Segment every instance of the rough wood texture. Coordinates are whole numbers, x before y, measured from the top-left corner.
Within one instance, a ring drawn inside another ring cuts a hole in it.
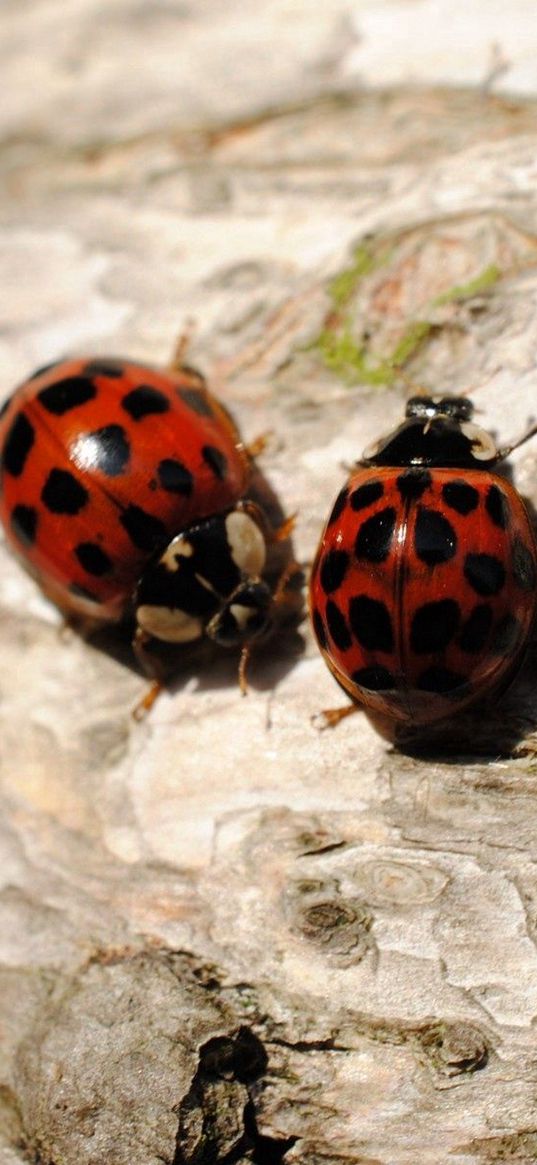
[[[535,1017],[537,1013],[536,647],[520,679],[497,708],[476,714],[422,752],[396,750],[360,715],[323,735],[310,717],[340,699],[305,626],[260,653],[251,666],[251,695],[240,700],[233,661],[183,674],[142,726],[129,717],[144,681],[111,655],[60,633],[58,617],[2,548],[0,584],[2,785],[0,938],[0,1165],[206,1165],[224,1163],[458,1165],[537,1160]],[[307,563],[347,462],[400,415],[406,390],[393,364],[436,392],[475,385],[483,419],[507,440],[521,433],[537,405],[536,23],[533,3],[449,0],[228,3],[77,0],[70,5],[12,0],[2,10],[2,201],[0,211],[3,393],[34,367],[64,352],[123,353],[163,363],[187,317],[198,323],[191,356],[211,377],[248,437],[273,431],[262,465],[288,512],[298,511],[295,552]],[[516,455],[516,483],[537,504],[536,443]]]

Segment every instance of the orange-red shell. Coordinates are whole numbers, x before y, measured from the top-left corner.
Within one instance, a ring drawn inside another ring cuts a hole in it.
[[[504,479],[488,470],[389,468],[358,467],[336,501],[321,540],[311,575],[310,602],[314,629],[324,658],[336,678],[354,700],[382,716],[412,724],[425,724],[444,718],[507,683],[519,663],[535,617],[537,581],[537,549],[526,509],[515,489]]]
[[[207,389],[201,377],[187,368],[169,373],[127,361],[78,359],[64,361],[39,372],[17,389],[4,408],[0,420],[1,479],[0,516],[11,544],[47,594],[68,612],[85,611],[105,620],[120,618],[131,601],[133,591],[148,559],[194,520],[225,511],[243,495],[249,479],[249,461],[231,418]]]

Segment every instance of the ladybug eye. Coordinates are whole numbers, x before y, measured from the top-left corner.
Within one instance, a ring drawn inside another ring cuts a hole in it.
[[[445,397],[438,401],[436,405],[437,411],[458,421],[464,421],[471,420],[474,410],[473,403],[468,398],[462,397]]]
[[[426,418],[432,416],[437,411],[437,407],[431,397],[424,395],[411,397],[407,402],[405,413],[406,418],[418,417],[419,418]]]

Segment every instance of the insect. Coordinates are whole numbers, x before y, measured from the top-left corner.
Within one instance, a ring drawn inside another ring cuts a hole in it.
[[[268,632],[286,581],[274,593],[264,577],[269,541],[287,537],[291,522],[274,532],[261,508],[246,498],[252,472],[252,459],[228,413],[210,392],[200,374],[183,365],[166,372],[118,359],[71,359],[42,368],[16,390],[3,409],[0,421],[1,488],[0,515],[9,542],[43,590],[72,621],[88,621],[93,627],[135,616],[134,651],[155,684],[143,704],[148,709],[163,680],[158,644],[188,644],[207,636],[221,646],[241,648],[240,680],[244,691],[244,670],[251,643]]]
[[[420,727],[441,720],[489,695],[498,695],[514,676],[529,640],[537,606],[537,547],[526,508],[515,488],[493,470],[519,445],[537,432],[537,425],[512,447],[498,450],[492,437],[473,423],[473,405],[466,397],[415,396],[407,402],[405,422],[362,456],[336,500],[322,536],[311,574],[310,607],[314,633],[328,667],[356,704],[326,714],[326,724],[335,723],[359,704],[384,718]]]

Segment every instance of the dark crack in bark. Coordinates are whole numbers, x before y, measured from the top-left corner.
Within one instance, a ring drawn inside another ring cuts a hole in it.
[[[245,1160],[257,1165],[273,1165],[284,1160],[288,1150],[296,1143],[297,1137],[275,1138],[264,1135],[258,1129],[256,1113],[256,1098],[268,1066],[267,1054],[262,1043],[250,1029],[243,1025],[234,1035],[210,1039],[201,1049],[198,1067],[189,1092],[180,1106],[176,1150],[172,1165],[236,1165]]]

